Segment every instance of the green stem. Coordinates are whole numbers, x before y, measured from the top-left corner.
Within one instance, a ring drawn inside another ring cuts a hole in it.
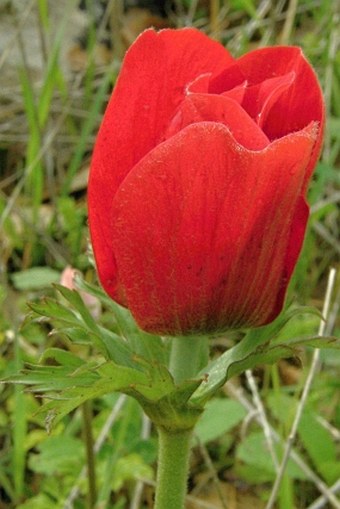
[[[191,446],[192,429],[173,432],[158,428],[159,438],[159,448],[156,495],[154,509],[184,509],[185,499],[187,488],[187,483],[189,463],[189,458]]]
[[[159,442],[159,448],[155,505],[155,509],[184,509],[187,490],[187,484],[192,433],[193,433],[193,427],[182,429],[179,425],[176,430],[176,426],[170,429],[164,426],[158,426]],[[172,339],[172,346],[170,358],[169,369],[177,385],[188,379],[194,378],[201,367],[206,364],[208,351],[208,343],[207,338],[179,337]]]
[[[87,464],[88,474],[88,509],[94,509],[96,502],[96,475],[95,464],[94,445],[92,431],[92,411],[91,404],[88,400],[82,404],[83,417],[84,429],[83,427],[86,449]]]
[[[208,341],[206,337],[177,337],[172,339],[172,347],[171,351],[169,369],[174,378],[176,385],[187,379],[193,378],[201,367],[206,364],[208,353],[207,345]]]

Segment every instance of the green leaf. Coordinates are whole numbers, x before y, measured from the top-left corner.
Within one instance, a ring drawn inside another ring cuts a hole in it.
[[[112,485],[114,490],[117,491],[122,488],[124,482],[134,480],[138,480],[142,478],[149,479],[153,479],[153,470],[151,466],[147,465],[139,455],[134,453],[128,455],[118,459],[113,472]]]
[[[92,345],[99,350],[104,357],[117,363],[129,366],[133,366],[133,354],[122,338],[101,326],[95,322],[77,291],[70,290],[60,285],[56,285],[58,290],[69,303],[68,307],[55,299],[47,298],[37,303],[30,303],[29,305],[33,312],[50,320],[56,329],[55,333],[63,333],[72,341],[82,344],[87,344]]]
[[[255,19],[258,17],[256,9],[252,0],[231,0],[231,4],[234,9],[242,11],[247,11],[248,15]]]
[[[11,378],[11,381],[35,385],[33,390],[47,392],[46,397],[52,399],[41,407],[39,413],[48,412],[48,425],[57,423],[61,418],[87,400],[117,391],[124,392],[143,402],[147,402],[148,406],[160,400],[168,397],[175,389],[171,376],[164,368],[157,370],[152,370],[148,373],[115,364],[110,361],[97,365],[83,363],[79,368],[74,370],[70,367],[58,366],[48,367],[34,366],[31,371],[26,371]]]
[[[237,448],[236,456],[237,462],[236,473],[241,476],[247,481],[256,484],[267,482],[272,482],[275,478],[277,474],[267,446],[265,438],[262,431],[257,431],[252,433],[241,442]],[[296,479],[305,480],[306,476],[298,466],[290,459],[287,466],[287,472],[291,478]],[[279,452],[276,447],[276,452],[279,458]]]
[[[75,469],[80,470],[85,457],[83,444],[81,440],[64,434],[61,436],[55,436],[47,437],[44,441],[39,444],[38,448],[40,452],[39,454],[31,454],[29,464],[32,471],[39,473],[43,473],[47,475],[66,474],[74,473]]]
[[[278,421],[284,425],[283,429],[287,431],[291,428],[296,412],[298,401],[296,398],[282,391],[276,392],[277,391],[269,393],[266,399],[267,405],[271,413]]]
[[[252,367],[261,354],[266,351],[262,344],[265,340],[267,348],[268,346],[267,340],[260,337],[255,341],[250,341],[248,336],[245,336],[244,339],[220,356],[217,360],[213,361],[205,372],[205,376],[202,383],[192,397],[192,403],[202,403],[208,399],[229,379],[233,376],[244,371],[249,368]]]
[[[79,319],[72,310],[71,310],[55,300],[50,298],[45,298],[38,302],[31,302],[28,304],[30,308],[36,314],[48,319],[55,320],[59,324],[68,325],[77,327],[80,323]]]
[[[156,360],[162,363],[166,364],[169,356],[169,350],[168,343],[164,342],[160,337],[142,331],[137,325],[129,310],[125,309],[112,301],[110,303],[110,307],[116,319],[120,334],[125,338],[130,348],[136,355],[152,362]]]
[[[167,368],[163,365],[159,364],[154,361],[151,365],[144,360],[136,358],[136,361],[143,365],[145,371],[147,370],[150,382],[147,386],[138,387],[138,391],[146,398],[152,400],[156,400],[161,398],[171,393],[175,388],[173,380]]]
[[[310,336],[308,337],[293,338],[284,343],[289,346],[298,347],[309,347],[323,349],[327,349],[329,348],[339,350],[340,348],[340,338],[333,336]]]
[[[94,382],[99,378],[95,371],[95,367],[92,363],[83,364],[87,370],[80,371],[79,368],[74,369],[74,366],[43,366],[26,364],[26,368],[22,370],[17,374],[8,377],[1,382],[3,383],[12,383],[32,386],[30,390],[34,392],[44,392],[59,391],[76,387],[82,387],[92,386]]]
[[[59,272],[48,267],[33,267],[35,268],[30,268],[23,271],[13,273],[11,277],[14,287],[18,290],[26,291],[27,290],[36,290],[48,287],[51,283],[55,283],[60,280],[60,274]]]
[[[105,306],[110,307],[113,301],[98,285],[94,285],[84,280],[77,271],[74,276],[74,282],[77,289],[85,292],[95,297],[102,302]]]
[[[187,403],[191,404],[190,398],[202,382],[202,379],[198,379],[196,380],[191,380],[185,381],[178,386],[176,386],[176,389],[172,396],[174,402],[177,407],[181,407]]]
[[[33,497],[21,504],[17,505],[17,509],[59,509],[59,507],[55,501],[55,500],[49,497],[45,494],[42,493],[38,495]]]
[[[290,308],[283,313],[273,322],[267,326],[250,330],[241,341],[223,354],[209,365],[204,371],[204,380],[193,396],[192,403],[202,403],[211,397],[228,379],[260,364],[276,362],[280,358],[291,357],[297,354],[297,347],[304,346],[318,346],[322,345],[324,347],[337,344],[335,338],[322,338],[317,337],[299,338],[294,338],[278,344],[274,340],[290,319],[302,312],[306,313],[319,314],[314,308],[299,308]]]
[[[96,322],[92,316],[88,309],[85,305],[80,295],[76,290],[72,290],[62,285],[55,284],[54,286],[58,291],[71,305],[80,315],[85,325],[91,330],[95,332],[99,332],[99,330]]]
[[[305,448],[313,463],[315,468],[322,476],[329,485],[337,481],[340,475],[340,466],[337,460],[335,443],[332,439],[330,434],[320,422],[316,418],[315,414],[309,411],[305,411],[301,418],[298,430],[300,438]]]
[[[111,360],[115,363],[130,367],[137,367],[135,360],[135,352],[131,351],[128,344],[124,340],[123,338],[103,327],[99,326],[100,335],[101,341],[105,344],[106,350],[109,360]]]
[[[59,364],[64,365],[71,367],[77,368],[84,364],[84,361],[77,356],[72,353],[68,351],[53,347],[54,348],[49,348],[44,351],[40,358],[40,364],[48,360],[53,360]]]
[[[48,373],[49,367],[40,367],[34,366],[31,371],[22,373],[16,377],[12,377],[11,382],[14,378],[24,383],[32,385],[33,383],[35,392],[46,392],[45,396],[50,400],[40,407],[38,414],[47,414],[46,423],[48,430],[70,412],[86,401],[103,395],[117,391],[126,392],[130,394],[135,393],[135,387],[147,385],[149,381],[146,375],[142,372],[121,366],[115,365],[111,362],[107,362],[100,365],[91,363],[84,364],[79,368],[75,370],[63,367],[53,367],[52,373]]]
[[[201,379],[188,381],[177,387],[166,366],[156,361],[151,362],[139,357],[131,357],[132,367],[105,360],[97,359],[86,362],[70,352],[66,352],[57,348],[50,348],[43,355],[40,361],[52,361],[59,365],[28,365],[19,373],[7,378],[4,382],[23,384],[29,386],[31,391],[43,393],[48,401],[40,407],[38,414],[47,414],[46,424],[49,429],[67,414],[86,401],[98,397],[117,391],[126,393],[139,401],[150,416],[155,417],[156,422],[163,425],[186,428],[192,426],[202,411],[200,406],[193,407],[188,400],[201,382]],[[68,310],[63,310],[65,319],[70,321]],[[53,311],[59,307],[53,302],[52,307]]]
[[[102,290],[95,286],[90,284],[82,279],[79,275],[76,275],[75,280],[77,288],[90,294],[96,297],[106,306],[111,310],[116,320],[119,335],[124,338],[130,349],[136,356],[146,359],[152,362],[156,360],[160,363],[168,365],[169,351],[170,343],[164,341],[158,336],[152,335],[140,330],[132,316],[130,311],[120,306],[106,295]]]
[[[214,440],[218,438],[229,431],[242,421],[246,415],[246,411],[240,403],[234,400],[217,398],[207,403],[205,409],[196,426],[195,431],[200,440],[204,443]]]

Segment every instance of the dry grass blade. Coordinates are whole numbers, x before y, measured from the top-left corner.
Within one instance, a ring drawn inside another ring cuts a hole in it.
[[[144,484],[145,484],[143,480],[139,480],[136,485],[132,498],[130,506],[130,509],[139,509],[141,506],[141,501],[143,493]],[[146,440],[150,437],[151,431],[151,422],[149,418],[143,413],[142,423],[142,427],[141,438]]]
[[[328,118],[330,118],[333,83],[335,64],[336,56],[339,45],[340,35],[339,23],[340,19],[340,14],[335,9],[338,2],[334,2],[333,6],[334,10],[333,17],[333,25],[329,41],[328,57],[328,61],[325,72],[324,87],[324,91],[326,107],[326,114]],[[326,128],[324,144],[323,158],[326,162],[330,162],[331,148],[331,141],[330,130]]]
[[[256,31],[262,24],[263,21],[270,10],[272,6],[272,0],[263,0],[258,7],[256,12],[256,16],[250,20],[243,30],[238,29],[236,33],[235,40],[231,45],[235,48],[236,52],[240,50],[241,39],[246,35],[246,39],[249,40]]]
[[[327,501],[334,501],[337,505],[338,502],[332,491],[305,462],[299,455],[297,452],[292,449],[290,456],[294,462],[304,473],[309,480],[314,483],[317,488]],[[257,421],[261,426],[261,420],[255,408],[245,395],[243,389],[235,386],[232,382],[228,382],[225,387],[225,389],[228,395],[240,402],[250,415],[253,415]],[[273,438],[277,442],[282,442],[282,439],[276,431],[272,428],[270,428]],[[340,506],[335,505],[336,508]]]
[[[127,398],[125,395],[121,395],[118,399],[103,427],[94,445],[94,452],[97,453],[99,452],[103,445],[105,440],[111,429],[113,424],[117,418],[123,407]],[[63,505],[63,509],[73,509],[73,504],[79,494],[80,490],[80,484],[82,480],[86,477],[87,471],[86,467],[83,467],[74,486],[73,487]]]
[[[202,455],[205,463],[209,471],[214,484],[216,488],[217,493],[223,509],[229,509],[225,502],[225,498],[222,491],[220,484],[219,478],[211,458],[207,449],[205,445],[201,442],[196,435],[196,440],[198,443],[199,448]]]
[[[329,244],[330,244],[337,254],[340,254],[340,243],[336,237],[332,235],[329,231],[322,223],[317,221],[313,224],[313,228],[317,234]]]
[[[320,361],[320,352],[317,348],[314,352],[311,367],[307,376],[302,394],[297,409],[290,433],[287,440],[282,461],[280,465],[279,471],[276,477],[269,500],[265,509],[272,509],[276,500],[279,490],[291,452],[294,441],[296,436],[299,423],[311,388],[314,377],[319,369]],[[324,320],[321,321],[318,334],[323,337],[326,327],[326,323],[329,311],[331,298],[334,286],[336,273],[335,268],[330,270],[323,309],[323,313]],[[329,502],[338,509],[340,509],[340,503],[333,494],[329,491]]]
[[[289,43],[293,27],[298,5],[298,0],[290,0],[288,9],[286,14],[286,18],[280,39],[280,44],[285,45]]]
[[[247,370],[246,375],[248,384],[252,393],[254,403],[256,407],[263,429],[268,448],[276,471],[278,471],[279,465],[277,456],[275,451],[274,446],[272,435],[266,413],[259,394],[256,382],[251,370]]]
[[[31,1],[27,6],[25,10],[22,14],[21,19],[17,26],[15,31],[12,36],[9,40],[6,46],[2,51],[2,54],[0,58],[0,70],[6,61],[11,51],[13,46],[16,42],[18,39],[18,37],[22,28],[26,22],[27,19],[31,11],[35,4],[35,0],[31,0]]]
[[[210,27],[211,35],[214,39],[219,40],[220,35],[219,16],[220,8],[220,4],[219,0],[210,0]]]
[[[329,196],[319,201],[313,205],[312,206],[310,210],[312,215],[313,214],[324,208],[326,206],[330,204],[334,204],[338,202],[340,202],[340,191],[336,191]]]
[[[327,499],[325,496],[321,496],[310,505],[307,509],[320,509],[324,508],[327,503]],[[330,491],[335,494],[340,491],[340,478],[334,485],[330,487]]]

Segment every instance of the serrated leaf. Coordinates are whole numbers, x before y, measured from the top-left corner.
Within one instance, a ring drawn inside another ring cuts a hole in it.
[[[55,335],[64,335],[72,342],[79,345],[92,345],[92,340],[89,333],[79,326],[77,327],[63,327],[59,326],[59,327],[51,330],[49,334],[50,336]]]
[[[78,273],[75,278],[76,285],[80,290],[85,291],[99,299],[107,307],[111,310],[116,320],[119,332],[129,346],[131,352],[138,356],[152,361],[156,360],[163,364],[167,364],[169,355],[169,345],[158,336],[152,335],[140,330],[132,316],[130,311],[119,305],[111,299],[99,288],[83,280]]]
[[[107,294],[103,291],[101,287],[97,285],[94,285],[84,280],[77,271],[74,276],[74,282],[77,289],[85,292],[95,297],[99,300],[103,302],[106,306],[110,307],[111,303],[113,302],[111,298],[109,298]]]
[[[227,379],[242,373],[247,369],[253,368],[261,364],[271,364],[283,358],[298,356],[302,347],[334,348],[334,347],[339,348],[339,343],[337,339],[333,337],[322,337],[314,336],[316,337],[297,338],[293,338],[286,342],[277,344],[275,342],[259,347],[247,357],[230,365]]]
[[[49,366],[27,365],[29,369],[23,369],[17,374],[11,376],[2,381],[2,383],[16,383],[33,386],[29,389],[33,392],[37,392],[60,391],[71,387],[78,386],[85,387],[90,386],[98,379],[98,375],[92,369],[85,372],[77,372],[73,366]]]
[[[115,388],[117,383],[122,384],[126,387],[134,387],[139,384],[149,384],[150,380],[146,373],[143,372],[136,369],[118,365],[110,361],[104,363],[99,367],[98,367],[97,371],[101,378],[101,382],[103,380],[107,383],[112,383]],[[111,391],[112,392],[118,389],[113,388]],[[118,375],[119,379],[116,379]]]
[[[72,306],[81,316],[84,322],[89,329],[93,331],[98,333],[99,331],[98,327],[96,322],[87,308],[84,303],[80,295],[76,290],[72,290],[62,285],[55,284],[54,286],[58,291]]]
[[[132,365],[131,360],[131,354],[133,354],[151,361],[157,360],[161,363],[167,364],[169,350],[160,337],[146,333],[140,330],[134,320],[129,310],[126,309],[107,297],[101,290],[86,282],[77,274],[75,281],[78,288],[89,293],[102,301],[112,310],[117,322],[118,328],[122,337],[118,336],[104,328],[101,328],[102,339],[104,340],[107,348],[111,354],[111,359],[117,362],[117,343],[115,343],[113,349],[111,343],[114,338],[119,339],[122,345],[125,338],[125,350],[124,365]]]
[[[43,317],[60,321],[71,326],[75,326],[79,325],[79,321],[74,313],[69,309],[64,306],[60,303],[53,299],[49,298],[45,298],[39,302],[30,302],[28,305],[33,312]]]
[[[139,329],[130,312],[112,301],[110,305],[116,319],[120,333],[124,337],[132,352],[138,356],[146,359],[152,362],[152,361],[156,360],[162,363],[166,363],[169,356],[169,346],[158,336],[149,334]]]
[[[38,303],[30,303],[30,307],[34,313],[47,318],[51,320],[58,332],[66,335],[70,340],[83,344],[91,344],[101,352],[107,358],[124,365],[133,366],[132,353],[127,345],[122,338],[101,326],[97,325],[86,308],[81,298],[78,293],[61,286],[57,286],[57,288],[69,302],[71,306],[76,305],[77,309],[68,308],[62,303],[53,299],[48,298]]]
[[[50,399],[39,409],[38,414],[47,414],[47,425],[49,429],[67,414],[86,401],[107,394],[118,391],[131,396],[138,400],[148,415],[158,424],[176,429],[186,429],[192,427],[203,410],[199,405],[193,406],[188,400],[202,380],[187,381],[178,387],[166,367],[155,362],[151,364],[144,359],[134,358],[135,366],[132,368],[116,364],[111,361],[100,362],[96,360],[84,362],[71,354],[55,348],[50,348],[45,355],[45,360],[53,359],[63,364],[56,366],[29,365],[18,374],[7,378],[7,382],[29,385],[32,392],[43,393],[45,398]]]
[[[111,299],[99,288],[83,280],[79,274],[76,274],[75,279],[75,283],[78,289],[86,292],[96,297],[112,310],[117,322],[118,327],[120,332],[123,337],[127,340],[129,335],[136,332],[137,327],[129,311],[116,303]]]
[[[75,368],[83,365],[85,361],[84,361],[77,356],[72,353],[68,351],[53,347],[54,348],[49,348],[44,351],[39,360],[40,364],[48,360],[53,360],[59,364],[64,365]]]
[[[99,330],[100,336],[102,341],[105,345],[108,356],[108,358],[117,364],[121,364],[125,366],[134,367],[135,363],[133,359],[134,354],[126,343],[123,338],[103,327],[99,326]]]
[[[175,385],[173,379],[168,370],[165,366],[155,362],[148,364],[143,360],[143,363],[146,369],[148,366],[148,373],[150,381],[149,385],[144,387],[138,387],[138,391],[146,398],[152,400],[160,399],[165,396],[169,394],[175,390]]]
[[[297,341],[292,340],[287,341],[283,344],[275,344],[275,338],[290,319],[302,312],[306,313],[319,314],[314,308],[296,307],[287,310],[283,313],[272,323],[264,327],[250,330],[240,342],[220,356],[219,358],[212,362],[202,374],[204,380],[190,400],[195,404],[201,404],[212,396],[228,379],[260,364],[276,362],[279,358],[291,357],[297,354],[296,348],[300,346],[308,345],[312,346],[320,338],[301,338]]]
[[[220,387],[237,372],[236,367],[238,365],[240,370],[248,368],[251,362],[250,357],[254,356],[257,348],[261,349],[263,339],[258,337],[258,345],[250,342],[247,336],[241,340],[242,341],[227,351],[209,365],[204,374],[204,379],[202,383],[191,398],[193,403],[202,403],[213,395],[219,387]]]
[[[139,371],[124,367],[115,365],[111,361],[100,366],[96,372],[97,377],[92,383],[85,386],[81,385],[66,388],[58,394],[49,394],[46,396],[53,399],[40,407],[39,413],[47,413],[47,424],[49,428],[59,422],[63,417],[86,401],[113,392],[118,391],[133,395],[138,393],[137,388],[146,386],[149,382],[148,377],[143,373]]]
[[[340,349],[340,339],[336,337],[332,336],[310,336],[303,338],[293,338],[284,343],[289,345],[301,347],[304,346],[308,346],[314,348],[324,349],[327,348],[336,349]]]
[[[184,406],[189,400],[192,395],[202,382],[202,379],[193,380],[185,381],[178,386],[176,386],[176,389],[172,396],[172,398],[176,406],[179,407]]]

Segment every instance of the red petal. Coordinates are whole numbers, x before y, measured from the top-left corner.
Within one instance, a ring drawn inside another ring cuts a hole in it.
[[[265,124],[271,109],[285,91],[288,90],[294,81],[295,77],[295,73],[293,71],[282,76],[267,79],[260,83],[247,88],[242,105],[252,118],[257,121],[261,127]]]
[[[302,183],[316,137],[315,125],[276,141],[261,151],[252,152],[237,144],[228,130],[220,124],[202,122],[187,127],[148,154],[131,172],[116,194],[112,214],[113,219],[111,235],[116,256],[120,283],[124,289],[129,307],[141,327],[147,331],[165,334],[182,334],[207,333],[237,326],[262,325],[277,314],[302,241],[304,228],[298,228],[296,216]]]
[[[215,83],[211,76],[211,73],[201,75],[192,82],[187,86],[186,90],[187,96],[196,93],[206,93],[219,95],[219,93],[211,91],[215,87],[212,87],[211,82]],[[225,91],[220,94],[229,98],[236,100],[240,105],[244,97],[247,85],[247,81],[243,81],[242,83],[237,85],[230,88],[231,84],[229,82],[226,86]]]
[[[234,62],[234,64],[225,69],[219,74],[212,77],[210,81],[209,88],[209,93],[214,94],[220,94],[224,92],[232,89],[244,83],[247,79],[247,78],[238,64]]]
[[[207,73],[200,75],[187,85],[186,90],[186,95],[189,95],[195,93],[207,93],[209,88],[209,84],[211,76],[211,73]]]
[[[300,197],[297,202],[296,206],[290,231],[284,266],[284,270],[281,279],[281,286],[279,289],[272,314],[267,318],[267,323],[270,323],[281,312],[284,302],[286,290],[300,253],[302,247],[309,214],[309,208],[304,198]]]
[[[225,97],[228,97],[234,100],[240,104],[241,104],[244,98],[247,87],[247,81],[244,81],[242,84],[237,86],[232,89],[222,93],[221,95]]]
[[[258,126],[238,103],[226,96],[209,94],[190,94],[181,104],[179,110],[170,124],[165,137],[169,138],[185,127],[196,122],[209,121],[218,122],[223,124],[229,128],[236,141],[245,147],[251,150],[260,150],[269,144],[269,140]]]
[[[127,53],[114,91],[103,119],[94,150],[91,166],[88,191],[90,232],[100,278],[103,285],[107,292],[122,302],[125,298],[117,287],[115,262],[111,239],[112,222],[109,213],[113,198],[119,186],[134,165],[147,153],[160,142],[170,119],[185,94],[185,86],[200,74],[209,73],[217,73],[235,61],[222,46],[195,29],[165,30],[157,33],[152,30],[145,31],[131,47]]]
[[[283,136],[289,133],[301,130],[311,122],[316,121],[320,123],[317,144],[316,142],[306,176],[306,182],[314,168],[320,151],[323,133],[324,121],[324,103],[320,87],[317,78],[313,69],[305,58],[300,48],[294,47],[274,47],[270,48],[264,48],[250,52],[239,59],[237,63],[251,86],[262,82],[267,79],[282,76],[293,71],[295,75],[294,83],[281,95],[279,100],[272,107],[263,126],[266,135],[272,140]]]

